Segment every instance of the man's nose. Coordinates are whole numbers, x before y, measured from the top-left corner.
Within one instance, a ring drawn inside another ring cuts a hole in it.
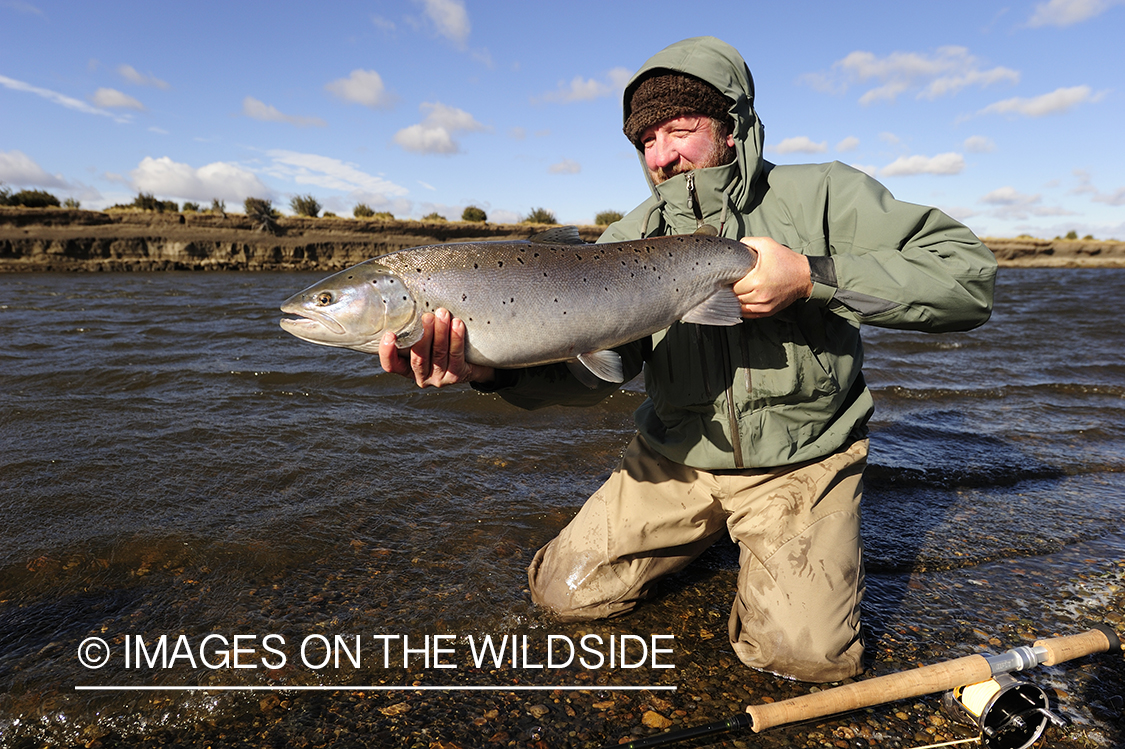
[[[670,139],[659,133],[657,133],[650,151],[652,163],[652,166],[656,168],[663,168],[675,163],[679,158],[678,152],[675,148]]]

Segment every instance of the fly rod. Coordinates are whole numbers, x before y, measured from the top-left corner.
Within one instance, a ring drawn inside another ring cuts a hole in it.
[[[864,680],[768,704],[747,706],[745,714],[737,714],[725,720],[648,737],[621,744],[606,745],[603,749],[644,749],[746,728],[758,733],[770,728],[947,690],[947,704],[955,705],[981,727],[984,745],[993,749],[1027,749],[1040,737],[1048,722],[1063,722],[1049,711],[1046,696],[1041,690],[1006,675],[1041,665],[1053,665],[1076,658],[1107,651],[1125,653],[1121,638],[1108,626],[1098,625],[1081,634],[1035,641],[1032,646],[1022,646],[997,655],[974,655]]]

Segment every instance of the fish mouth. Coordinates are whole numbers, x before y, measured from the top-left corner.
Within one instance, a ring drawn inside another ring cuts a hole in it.
[[[312,337],[317,331],[324,331],[322,337],[342,336],[346,335],[346,329],[331,316],[302,309],[293,309],[287,305],[280,308],[285,312],[295,315],[297,317],[281,319],[280,324],[283,329],[301,338]]]

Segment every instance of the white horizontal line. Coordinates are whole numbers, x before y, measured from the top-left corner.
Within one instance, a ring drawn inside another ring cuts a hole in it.
[[[448,692],[465,691],[491,691],[500,692],[523,691],[644,691],[677,691],[677,686],[594,686],[572,685],[536,686],[374,686],[319,685],[269,686],[147,686],[100,685],[77,685],[73,688],[77,691],[346,691],[444,691]]]

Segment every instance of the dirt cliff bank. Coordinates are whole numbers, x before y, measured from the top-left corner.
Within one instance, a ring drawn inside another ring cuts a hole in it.
[[[244,215],[119,212],[108,213],[65,209],[29,209],[0,207],[0,272],[79,271],[226,270],[338,270],[370,258],[409,247],[446,242],[523,239],[549,226],[456,222],[386,221],[339,218],[278,218],[276,232],[261,231]],[[1001,265],[1021,267],[1125,267],[1125,242],[1082,240],[1078,241],[1022,239],[986,239]],[[601,227],[588,226],[578,228],[584,240],[595,241]]]

